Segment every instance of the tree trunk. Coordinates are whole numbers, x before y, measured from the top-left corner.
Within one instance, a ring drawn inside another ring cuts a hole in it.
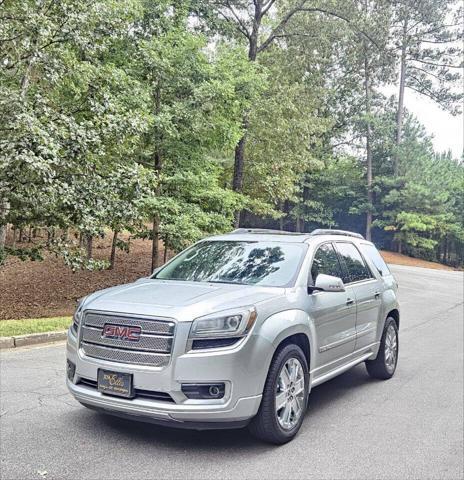
[[[152,251],[151,272],[160,265],[159,236],[160,218],[158,213],[155,213],[153,218],[152,235]],[[157,143],[155,147],[154,160],[154,168],[158,175],[160,174],[162,169],[162,160],[160,147],[159,143]],[[161,94],[160,85],[158,82],[155,92],[155,110],[156,114],[159,114],[161,105]],[[160,184],[158,183],[155,194],[159,196],[162,192]],[[161,138],[157,135],[156,141],[160,142]]]
[[[245,132],[235,148],[234,168],[232,189],[236,192],[242,192],[243,184],[244,159],[245,155],[246,135],[246,130],[248,127],[246,119],[244,119],[243,123]],[[239,228],[240,222],[240,218],[241,212],[237,211],[235,214],[235,227]]]
[[[50,246],[55,239],[55,227],[49,227],[51,228],[47,228],[47,243],[46,241],[47,246]],[[36,234],[35,234],[37,229],[34,228],[33,231],[33,238],[36,238]]]
[[[300,233],[301,231],[301,226],[300,217],[298,214],[296,217],[296,232]]]
[[[443,259],[443,263],[448,263],[448,258],[449,254],[448,247],[448,237],[446,234],[444,241],[444,246]]]
[[[86,247],[87,257],[88,260],[92,259],[93,249],[93,236],[89,235],[87,237]]]
[[[243,119],[243,129],[244,133],[235,148],[234,169],[232,189],[236,192],[242,192],[243,186],[244,167],[245,159],[245,150],[247,138],[247,132],[249,125],[246,113]],[[248,60],[252,62],[256,61],[258,50],[258,42],[259,32],[262,16],[261,8],[262,8],[261,2],[255,2],[255,11],[253,25],[251,34],[249,38],[249,43]],[[237,211],[235,214],[235,227],[239,227],[240,223],[240,218],[241,212]]]
[[[23,75],[20,82],[20,99],[24,101],[28,89],[31,71],[33,66],[34,54],[32,54],[28,59],[26,63],[26,67]],[[10,207],[9,202],[5,200],[0,200],[0,248],[3,248],[5,246],[6,236],[6,228],[7,226],[4,220],[8,212]],[[19,242],[23,241],[22,240],[22,236],[23,232],[22,227],[19,231]],[[37,40],[35,39],[32,45],[34,49],[36,46]],[[29,241],[31,241],[30,234],[29,235]]]
[[[401,144],[403,120],[404,116],[404,97],[406,73],[406,58],[407,38],[408,19],[406,18],[403,24],[403,32],[400,62],[400,71],[399,90],[398,105],[396,119],[396,136],[395,141],[397,149],[393,158],[393,165],[394,175],[398,177],[399,171],[399,155],[398,148]]]
[[[156,213],[153,219],[152,236],[152,254],[151,271],[152,271],[159,266],[159,228],[159,215]]]
[[[167,261],[168,253],[167,240],[167,238],[164,243],[164,248],[163,263],[164,265]]]
[[[8,201],[6,199],[2,199],[1,201],[0,199],[0,249],[3,249],[5,247],[7,230],[7,223],[6,218],[10,209],[10,205]]]
[[[442,261],[441,252],[442,243],[441,241],[437,243],[436,251],[435,255],[436,254],[437,261],[440,262]]]
[[[282,231],[284,230],[284,203],[281,201],[279,201],[278,208],[280,212],[282,215],[279,219],[279,230]]]
[[[367,177],[367,188],[368,208],[366,216],[366,239],[370,241],[371,239],[371,234],[373,215],[372,216],[373,198],[372,183],[373,179],[372,166],[371,125],[370,123],[371,107],[371,95],[370,74],[368,61],[366,52],[364,61],[365,73],[365,102],[366,124],[366,155]]]
[[[309,188],[306,186],[304,186],[303,189],[303,203],[305,204],[309,197]],[[301,225],[302,231],[303,232],[305,232],[306,228],[306,221],[304,217],[304,215],[301,221],[302,227]],[[306,206],[303,206],[304,210],[303,210],[305,213]]]
[[[34,54],[31,54],[28,59],[26,63],[26,67],[20,83],[20,96],[21,100],[24,100],[26,96],[29,85],[31,71],[33,66]],[[35,42],[34,45],[35,47]]]
[[[111,244],[110,264],[109,269],[114,269],[115,262],[116,248],[117,242],[118,232],[116,229],[113,234],[112,245]]]
[[[5,247],[6,239],[7,228],[6,224],[4,225],[0,225],[0,249],[2,249]]]

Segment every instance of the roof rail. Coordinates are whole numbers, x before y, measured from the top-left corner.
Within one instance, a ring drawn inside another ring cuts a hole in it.
[[[268,229],[260,228],[239,228],[234,230],[230,233],[235,234],[245,234],[249,233],[254,234],[265,234],[288,235],[302,235],[302,233],[279,230]]]
[[[364,238],[361,234],[353,232],[341,230],[323,229],[314,229],[310,234],[311,236],[316,235],[338,235],[349,236],[357,238],[364,239]]]

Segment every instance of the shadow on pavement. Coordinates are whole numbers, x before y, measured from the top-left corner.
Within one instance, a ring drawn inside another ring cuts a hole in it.
[[[81,417],[78,423],[88,431],[95,430],[97,436],[117,437],[118,442],[135,442],[139,445],[144,444],[149,447],[159,447],[180,449],[184,448],[191,453],[201,453],[213,449],[217,453],[222,450],[226,452],[233,449],[234,453],[246,454],[252,445],[253,455],[275,448],[275,446],[263,444],[252,437],[246,429],[198,431],[194,430],[170,428],[142,422],[128,420],[87,410],[80,409],[75,412]],[[343,401],[347,395],[361,395],[361,391],[374,382],[368,377],[363,364],[332,380],[313,389],[310,396],[310,405],[302,429],[311,429],[311,418],[329,410],[333,410],[335,415],[339,414],[338,403]]]

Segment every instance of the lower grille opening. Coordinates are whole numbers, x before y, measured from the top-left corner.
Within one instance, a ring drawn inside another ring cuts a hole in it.
[[[154,399],[159,401],[163,401],[171,403],[175,403],[171,396],[168,393],[134,388],[135,398],[145,398]],[[97,389],[97,381],[81,377],[78,383]]]

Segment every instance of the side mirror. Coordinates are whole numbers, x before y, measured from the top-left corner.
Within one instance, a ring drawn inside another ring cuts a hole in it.
[[[335,292],[344,292],[345,290],[343,282],[341,278],[323,274],[319,274],[316,279],[315,286],[308,286],[308,293],[311,294],[316,291]]]

